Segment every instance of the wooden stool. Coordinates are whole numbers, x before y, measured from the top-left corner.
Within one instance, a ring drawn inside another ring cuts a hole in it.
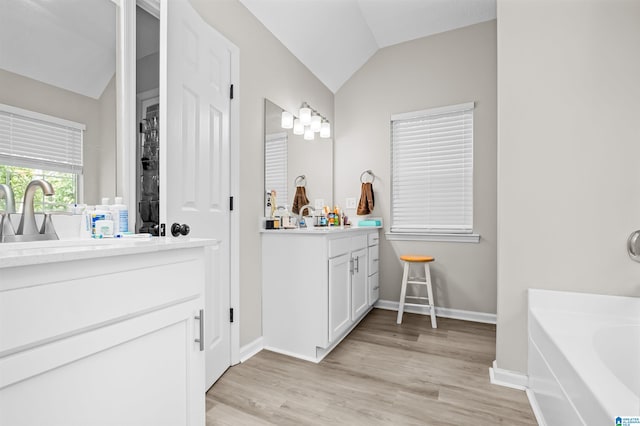
[[[404,263],[404,268],[399,305],[397,320],[397,324],[401,324],[404,310],[405,300],[407,298],[422,300],[427,300],[427,304],[430,308],[431,324],[433,328],[437,328],[434,301],[429,263],[435,260],[432,256],[410,255],[401,255],[400,260]],[[427,297],[419,296],[407,296],[406,294],[407,284],[418,285],[424,285],[427,289]],[[425,279],[423,280],[413,277],[409,277],[410,264],[422,263],[424,265],[425,275]]]

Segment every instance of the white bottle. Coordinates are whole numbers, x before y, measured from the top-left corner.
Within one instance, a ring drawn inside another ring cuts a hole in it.
[[[81,238],[91,238],[92,232],[92,217],[91,215],[94,209],[94,206],[86,206],[82,213],[80,225],[80,229],[79,236]]]
[[[110,212],[108,204],[109,198],[102,198],[102,204],[96,206],[96,209],[91,212],[91,225],[92,235],[100,234],[99,230],[96,232],[96,222],[99,220],[110,220],[112,217],[111,210]]]
[[[115,204],[110,206],[110,208],[112,215],[112,219],[114,223],[114,234],[116,234],[128,232],[128,210],[127,206],[123,202],[123,197],[115,197]]]

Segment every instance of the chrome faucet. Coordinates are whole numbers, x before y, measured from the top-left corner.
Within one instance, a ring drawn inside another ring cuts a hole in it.
[[[37,228],[34,210],[34,198],[36,190],[40,187],[43,191],[44,195],[53,195],[55,192],[51,184],[43,179],[33,179],[27,186],[24,193],[23,210],[18,229],[16,233],[18,235],[32,235],[39,234],[40,230]]]
[[[307,209],[312,213],[315,213],[315,209],[309,204],[303,206],[299,209],[298,218],[298,223],[302,223],[302,218],[304,210]]]
[[[5,184],[0,184],[0,199],[4,197],[5,201],[5,213],[7,214],[11,213],[15,213],[15,203],[14,194],[12,189],[9,185]]]

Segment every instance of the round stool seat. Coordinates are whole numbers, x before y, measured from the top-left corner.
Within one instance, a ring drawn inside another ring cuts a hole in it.
[[[434,257],[430,256],[414,255],[401,255],[400,258],[402,261],[411,262],[431,262],[435,260]]]

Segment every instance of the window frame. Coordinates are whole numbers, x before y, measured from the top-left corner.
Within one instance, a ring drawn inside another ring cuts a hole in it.
[[[395,189],[394,174],[394,156],[396,145],[394,139],[394,122],[414,119],[431,117],[458,112],[465,113],[470,110],[473,115],[475,107],[475,102],[469,102],[460,104],[451,105],[404,113],[394,114],[391,115],[390,124],[391,176],[390,209],[391,223],[389,230],[386,234],[388,240],[426,241],[447,242],[467,242],[478,243],[481,236],[474,231],[474,216],[473,205],[474,187],[473,183],[474,157],[473,152],[475,144],[473,140],[474,126],[473,121],[471,127],[471,186],[470,190],[472,199],[471,206],[471,229],[457,231],[450,229],[439,231],[436,227],[422,231],[418,227],[404,231],[394,227],[394,215],[397,213],[394,207],[394,193]]]

